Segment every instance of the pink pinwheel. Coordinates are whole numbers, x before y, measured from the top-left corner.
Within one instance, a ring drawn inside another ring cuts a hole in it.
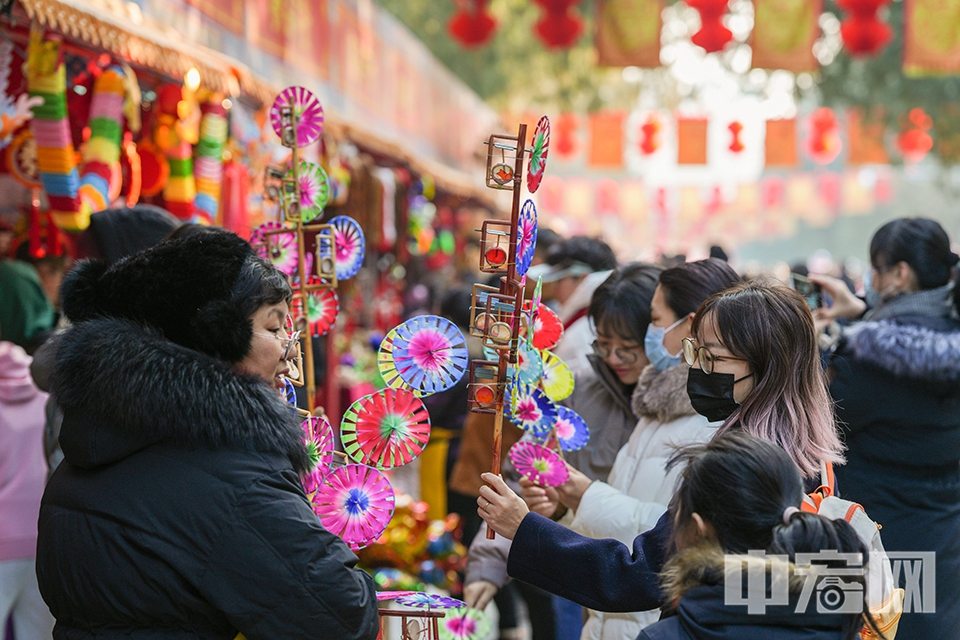
[[[286,275],[293,275],[297,272],[298,260],[297,237],[294,231],[277,222],[266,222],[257,227],[251,234],[250,243],[258,255],[274,264],[276,268]],[[270,232],[284,230],[275,234]]]
[[[466,605],[463,601],[446,596],[421,592],[416,592],[411,594],[397,597],[396,602],[401,605],[416,608],[439,609],[453,609],[465,607]]]
[[[421,397],[449,389],[456,385],[467,371],[469,355],[464,337],[456,325],[444,318],[426,315],[415,317],[399,325],[389,332],[381,343],[378,358],[381,375],[387,385],[393,388],[408,388]]]
[[[339,312],[339,296],[334,288],[311,291],[306,294],[307,304],[307,323],[312,336],[319,336],[326,335],[335,323]],[[291,307],[291,314],[298,319],[303,316],[303,307],[302,300],[299,296],[294,298]],[[324,281],[316,276],[310,275],[307,280],[310,285],[318,284]]]
[[[563,451],[575,451],[583,448],[589,440],[590,435],[589,428],[584,419],[574,411],[564,406],[558,406],[554,432]]]
[[[447,611],[446,617],[440,623],[440,640],[483,640],[489,634],[491,627],[490,619],[484,612],[477,609],[465,608],[458,608]]]
[[[332,427],[327,419],[323,417],[310,417],[303,421],[302,426],[304,430],[304,441],[311,464],[311,468],[303,480],[305,491],[309,494],[318,490],[321,483],[329,472],[334,456],[334,433]]]
[[[408,390],[388,388],[361,398],[353,403],[345,413],[341,426],[341,440],[347,454],[358,462],[375,466],[381,469],[390,469],[407,464],[420,455],[430,436],[430,418],[424,403]]]
[[[270,111],[271,123],[277,135],[283,138],[283,123],[282,112],[285,107],[290,107],[299,121],[295,129],[297,147],[305,147],[319,139],[324,123],[324,112],[319,100],[308,90],[302,87],[290,86],[283,90],[277,97]]]
[[[376,597],[377,601],[383,601],[394,600],[399,597],[407,595],[418,593],[414,591],[380,591],[376,593]]]
[[[520,441],[513,445],[508,452],[509,457],[520,474],[536,484],[542,486],[559,486],[568,480],[569,473],[564,462],[557,453],[541,445],[526,441]]]
[[[324,527],[329,531],[342,538],[352,549],[357,550],[375,540],[382,534],[390,520],[394,510],[395,494],[388,480],[379,470],[363,465],[346,465],[331,472],[326,478],[312,500],[314,509]]]

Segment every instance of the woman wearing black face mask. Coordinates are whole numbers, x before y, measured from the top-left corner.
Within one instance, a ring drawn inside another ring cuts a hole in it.
[[[842,463],[842,447],[834,427],[834,418],[817,353],[816,336],[811,313],[800,295],[784,286],[753,282],[741,284],[710,297],[698,310],[694,326],[695,341],[688,341],[685,355],[691,365],[688,387],[694,406],[725,421],[716,433],[740,430],[782,446],[804,476],[807,492],[818,486],[820,462]],[[508,567],[509,575],[553,592],[588,607],[603,611],[641,611],[662,605],[658,575],[671,551],[672,515],[668,510],[654,528],[633,540],[633,554],[621,541],[588,539],[534,513],[493,474],[483,474],[483,479],[492,486],[481,488],[480,514],[496,532],[513,540]]]

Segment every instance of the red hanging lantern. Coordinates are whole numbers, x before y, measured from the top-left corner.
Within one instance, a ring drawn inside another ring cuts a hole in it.
[[[547,48],[556,49],[571,47],[579,38],[583,30],[583,21],[576,14],[569,11],[581,0],[533,0],[544,9],[544,14],[535,26],[535,33]]]
[[[921,108],[914,108],[908,114],[906,126],[898,136],[897,145],[905,159],[909,162],[918,162],[924,158],[932,148],[933,144],[932,138],[927,132],[932,126],[932,119]]]
[[[842,148],[842,143],[839,133],[839,125],[833,109],[822,107],[813,111],[807,122],[808,131],[807,144],[808,155],[819,164],[829,164],[837,158]]]
[[[564,114],[557,118],[553,126],[553,132],[552,151],[563,158],[568,158],[572,156],[576,153],[578,146],[578,137],[576,132],[579,126],[578,121],[578,116],[574,114]]]
[[[496,22],[486,11],[487,0],[457,0],[458,10],[452,17],[448,25],[448,33],[465,48],[473,48],[482,46],[490,40],[496,28]]]
[[[737,121],[729,123],[728,129],[732,135],[732,141],[728,148],[732,152],[738,154],[742,152],[745,148],[740,139],[740,135],[743,130],[743,125]]]
[[[838,0],[838,5],[850,14],[841,24],[841,35],[846,49],[853,56],[868,56],[878,54],[892,37],[892,30],[890,26],[879,19],[876,14],[879,9],[890,2],[890,0]]]
[[[720,52],[732,39],[732,32],[723,25],[722,18],[728,7],[728,0],[687,0],[687,4],[699,12],[701,20],[701,29],[690,38],[693,44],[701,47],[708,53]]]
[[[651,113],[645,122],[641,127],[641,135],[640,150],[645,155],[650,155],[660,148],[658,134],[661,128],[658,119]]]

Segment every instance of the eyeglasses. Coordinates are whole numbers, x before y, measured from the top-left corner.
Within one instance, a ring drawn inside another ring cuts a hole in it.
[[[603,346],[595,339],[592,344],[592,348],[594,353],[601,358],[606,359],[610,357],[611,351],[616,354],[617,358],[625,364],[632,364],[636,363],[639,357],[639,352],[644,348],[641,346],[626,348],[616,348],[612,350],[610,348]]]
[[[280,335],[269,333],[254,332],[254,335],[257,335],[283,341],[284,349],[281,360],[291,360],[296,354],[296,350],[301,332],[299,331],[295,331],[286,337],[281,337]]]
[[[684,359],[688,366],[693,367],[699,361],[701,370],[708,375],[713,373],[715,363],[719,361],[729,360],[740,361],[745,361],[745,359],[731,356],[718,356],[714,354],[705,346],[697,347],[692,338],[682,338],[682,350]]]

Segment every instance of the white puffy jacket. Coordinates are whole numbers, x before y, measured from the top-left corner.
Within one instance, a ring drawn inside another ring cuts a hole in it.
[[[660,517],[666,510],[674,491],[680,468],[666,472],[665,465],[677,446],[707,442],[712,437],[719,423],[711,423],[694,411],[686,393],[687,365],[681,363],[660,373],[650,365],[644,370],[633,396],[633,410],[640,418],[626,445],[621,448],[606,482],[594,481],[583,495],[570,527],[581,534],[594,538],[615,538],[630,547],[637,535],[654,527]],[[660,610],[630,613],[611,613],[588,610],[589,615],[582,632],[581,640],[635,640],[642,628],[659,620]]]

